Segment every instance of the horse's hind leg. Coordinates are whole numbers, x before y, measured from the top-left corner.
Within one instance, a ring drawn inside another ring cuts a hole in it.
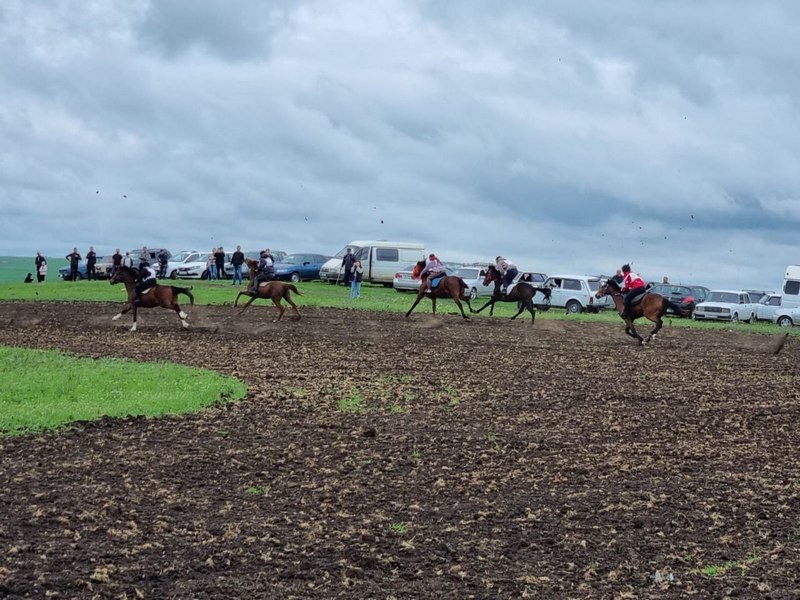
[[[432,311],[435,316],[436,312],[436,297],[432,295],[431,297],[432,305]]]
[[[425,291],[421,290],[420,291],[414,302],[410,308],[407,312],[405,316],[409,317],[411,313],[418,304],[423,296],[424,296],[424,292]]]
[[[136,331],[137,329],[137,307],[134,303],[133,308],[133,323],[131,329],[130,327],[130,331]]]
[[[511,317],[511,320],[513,320],[523,312],[527,307],[526,303],[524,302],[519,302],[518,305],[518,311],[515,315]]]
[[[289,290],[286,290],[283,298],[292,308],[296,316],[292,317],[293,320],[297,321],[301,319],[301,316],[298,309],[297,305],[291,299]]]
[[[454,301],[458,307],[460,311],[463,318],[465,319],[469,319],[469,317],[465,314],[461,301],[458,300],[460,299],[454,298]]]
[[[646,341],[648,343],[656,338],[657,333],[659,332],[663,325],[662,317],[658,317],[655,321],[655,326],[654,328],[648,337]]]
[[[183,311],[177,303],[173,303],[173,305],[169,308],[172,308],[180,318],[182,327],[185,328],[189,328],[190,326],[186,319],[188,315]]]
[[[283,315],[285,310],[281,304],[280,302],[280,298],[273,298],[272,300],[275,306],[278,310],[279,314],[277,318],[272,321],[274,322],[279,322],[281,319]]]

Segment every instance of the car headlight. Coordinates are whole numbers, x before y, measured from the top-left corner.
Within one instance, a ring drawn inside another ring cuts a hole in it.
[[[731,312],[729,308],[721,308],[720,312],[722,313],[729,314]]]

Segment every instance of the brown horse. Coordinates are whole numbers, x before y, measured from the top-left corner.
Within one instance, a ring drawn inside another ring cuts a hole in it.
[[[110,284],[124,283],[128,296],[127,307],[111,319],[116,321],[129,311],[133,309],[133,324],[130,330],[134,332],[137,328],[137,311],[139,307],[143,308],[160,307],[174,310],[178,315],[184,328],[188,328],[190,324],[186,321],[187,315],[180,307],[176,300],[178,294],[183,294],[188,296],[193,306],[194,300],[189,288],[170,286],[155,285],[143,294],[139,302],[135,302],[136,294],[135,289],[139,273],[136,269],[123,266],[110,278]]]
[[[527,309],[530,313],[532,318],[532,323],[535,322],[535,308],[533,302],[534,295],[538,292],[544,296],[545,303],[549,305],[551,290],[548,288],[536,288],[525,282],[520,282],[514,286],[510,293],[503,295],[499,292],[502,281],[502,275],[498,269],[491,264],[487,270],[483,283],[484,287],[494,281],[495,288],[491,297],[484,306],[474,312],[479,313],[487,307],[491,307],[489,315],[492,316],[495,302],[517,302],[519,310],[515,315],[511,317],[512,320],[521,314],[523,310]]]
[[[258,267],[258,262],[252,259],[245,259],[249,269],[249,284],[247,290],[239,292],[235,300],[234,306],[238,306],[238,300],[243,295],[249,295],[250,299],[245,303],[239,314],[243,313],[251,303],[258,298],[270,299],[278,310],[280,315],[272,322],[277,322],[281,320],[285,310],[281,303],[281,299],[285,300],[292,308],[295,314],[291,319],[295,321],[300,320],[301,316],[296,304],[292,301],[290,292],[294,292],[298,295],[302,295],[293,284],[287,283],[280,281],[272,281],[260,284],[255,296],[252,293],[255,275]]]
[[[624,319],[626,326],[625,333],[639,340],[640,345],[650,342],[656,335],[663,325],[662,317],[666,314],[668,308],[673,310],[677,314],[681,316],[689,316],[691,311],[681,307],[660,295],[655,293],[645,292],[643,296],[639,302],[631,306],[630,313]],[[610,279],[601,286],[595,295],[598,299],[606,295],[612,297],[618,312],[622,314],[624,307],[623,294],[619,285],[616,280]],[[633,322],[640,317],[645,317],[656,324],[646,341],[639,335],[634,326]]]
[[[432,304],[433,314],[436,314],[436,302],[437,298],[452,298],[458,307],[464,320],[469,318],[465,313],[461,302],[465,302],[472,313],[469,297],[465,295],[467,286],[461,278],[454,276],[443,276],[438,284],[435,288],[430,289],[427,274],[422,280],[420,284],[420,289],[414,302],[408,311],[405,316],[409,317],[411,313],[420,301],[426,294],[430,297]],[[425,261],[419,261],[415,267],[415,273],[420,272],[425,266]]]

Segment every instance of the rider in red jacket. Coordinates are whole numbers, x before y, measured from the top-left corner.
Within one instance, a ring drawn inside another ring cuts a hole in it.
[[[624,264],[621,269],[623,274],[622,287],[621,291],[625,294],[623,311],[620,316],[625,319],[630,313],[632,298],[646,290],[646,284],[637,273],[632,271],[630,265]]]

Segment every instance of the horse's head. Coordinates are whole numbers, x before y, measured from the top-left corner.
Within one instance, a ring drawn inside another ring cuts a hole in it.
[[[489,265],[486,271],[483,283],[484,287],[488,285],[492,282],[501,280],[502,278],[500,273],[494,265]]]
[[[418,279],[422,271],[425,267],[427,263],[423,260],[419,260],[415,265],[412,271],[412,279]]]
[[[615,295],[620,293],[621,289],[619,285],[615,279],[611,278],[604,283],[600,286],[595,295],[596,298],[600,298],[607,295]]]
[[[122,266],[115,272],[109,280],[109,284],[126,283],[134,283],[138,278],[139,274],[137,270],[133,268],[125,266]]]

